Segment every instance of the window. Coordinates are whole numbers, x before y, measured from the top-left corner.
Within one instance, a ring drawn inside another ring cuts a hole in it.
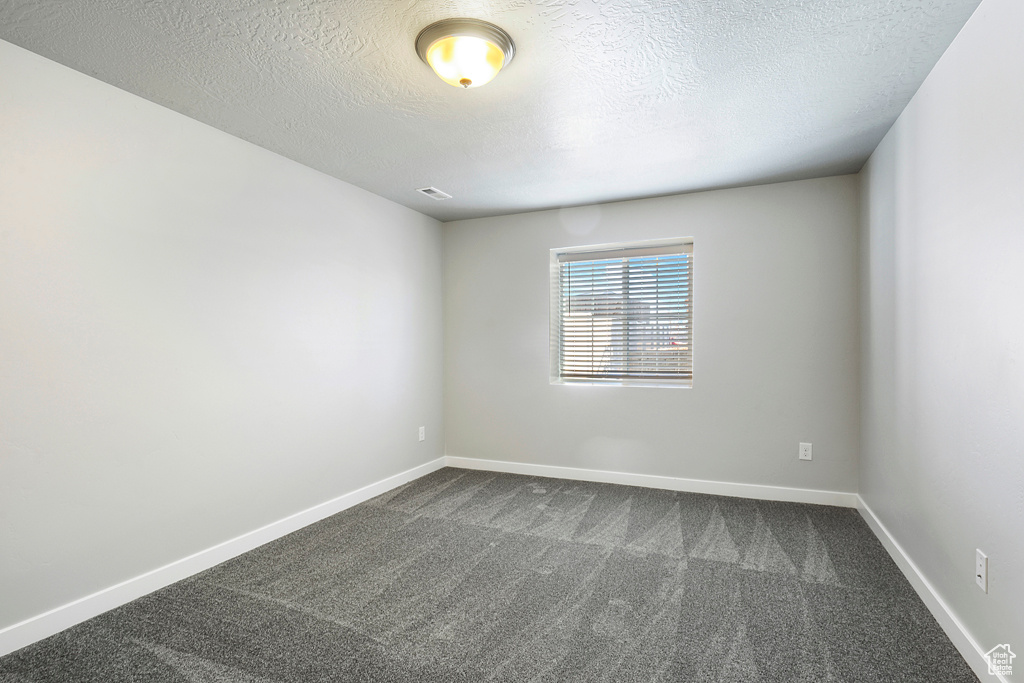
[[[551,379],[553,383],[572,383],[690,387],[692,383],[692,350],[693,258],[692,238],[551,250]]]

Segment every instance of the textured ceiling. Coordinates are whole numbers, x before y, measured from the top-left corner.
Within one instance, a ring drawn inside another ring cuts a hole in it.
[[[290,158],[442,220],[446,220],[857,171],[977,5],[977,0],[402,0],[3,0],[0,4],[1,38]],[[415,55],[414,40],[422,26],[453,15],[487,19],[505,28],[517,43],[517,56],[492,84],[462,91],[442,83]],[[431,184],[455,196],[439,203],[413,190]]]

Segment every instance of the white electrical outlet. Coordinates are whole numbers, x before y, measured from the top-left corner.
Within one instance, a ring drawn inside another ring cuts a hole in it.
[[[988,558],[980,549],[976,549],[976,559],[975,580],[978,586],[986,593],[988,593],[988,581],[987,577],[988,571]]]
[[[419,441],[424,441],[425,439],[425,426],[420,426],[419,429],[418,435]]]
[[[799,459],[804,460],[812,460],[812,443],[803,443],[803,442],[799,444]]]

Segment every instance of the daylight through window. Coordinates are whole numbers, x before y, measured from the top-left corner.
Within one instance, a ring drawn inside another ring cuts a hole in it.
[[[553,382],[683,386],[692,385],[692,361],[693,249],[692,240],[679,240],[610,245],[552,251],[551,361]]]

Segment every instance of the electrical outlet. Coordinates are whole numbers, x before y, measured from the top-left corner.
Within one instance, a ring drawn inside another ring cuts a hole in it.
[[[799,459],[804,460],[812,460],[812,443],[805,443],[801,442],[799,445]]]
[[[425,426],[420,426],[419,429],[418,435],[419,441],[424,441],[425,439]]]
[[[987,577],[988,571],[988,558],[980,549],[976,549],[976,559],[975,580],[977,584],[983,592],[988,593],[988,581]]]

